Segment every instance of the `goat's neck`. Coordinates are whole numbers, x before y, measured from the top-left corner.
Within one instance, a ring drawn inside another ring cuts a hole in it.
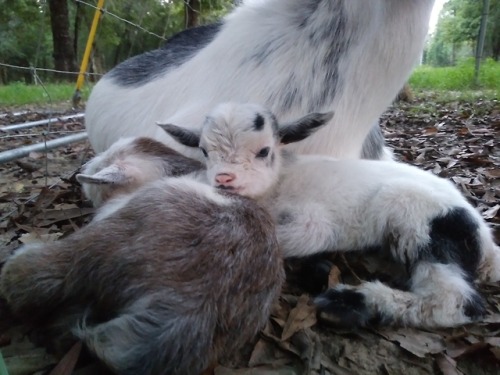
[[[286,173],[287,169],[294,165],[297,159],[297,155],[293,151],[282,149],[280,153],[279,163],[280,167],[279,171],[278,176],[275,182],[266,192],[266,193],[255,199],[265,207],[272,203],[276,199],[279,194],[281,185],[283,179],[283,175]]]

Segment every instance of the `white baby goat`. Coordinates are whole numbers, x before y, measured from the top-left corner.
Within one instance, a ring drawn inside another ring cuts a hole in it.
[[[295,156],[282,150],[283,145],[304,139],[331,119],[333,113],[313,113],[287,125],[279,126],[271,111],[256,105],[227,103],[218,106],[207,118],[200,133],[173,125],[160,125],[172,136],[186,146],[199,147],[206,157],[208,182],[218,188],[257,199],[270,211],[276,222],[278,240],[286,257],[301,257],[327,251],[353,251],[379,247],[389,249],[392,257],[410,272],[409,289],[405,291],[391,288],[380,282],[365,282],[358,286],[340,285],[315,298],[320,309],[338,315],[341,321],[362,324],[376,318],[388,323],[416,326],[453,326],[470,322],[485,314],[484,301],[473,284],[475,280],[496,281],[500,280],[500,249],[495,244],[487,224],[451,182],[415,167],[401,163],[359,160],[337,160],[322,156]]]

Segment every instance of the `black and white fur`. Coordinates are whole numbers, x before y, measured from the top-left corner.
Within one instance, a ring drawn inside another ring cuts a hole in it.
[[[206,158],[208,182],[214,187],[238,194],[255,198],[270,211],[276,222],[278,240],[286,257],[302,257],[326,251],[354,251],[377,248],[386,248],[395,260],[409,270],[408,291],[393,289],[378,281],[363,283],[359,286],[341,285],[317,297],[316,301],[321,310],[339,314],[341,321],[362,324],[378,318],[387,323],[426,327],[451,326],[472,322],[485,314],[484,302],[473,281],[498,281],[500,277],[500,249],[494,242],[488,225],[451,182],[409,165],[393,162],[358,160],[338,160],[323,156],[297,156],[283,151],[283,145],[306,138],[330,120],[332,113],[312,113],[294,122],[280,126],[270,111],[253,104],[226,103],[218,106],[208,117],[199,133],[174,125],[161,125],[169,134],[187,146],[199,147]]]
[[[161,48],[132,58],[117,66],[102,78],[94,88],[86,107],[86,125],[90,141],[95,151],[102,152],[121,137],[144,136],[159,140],[187,156],[198,158],[198,153],[174,143],[154,125],[157,121],[178,124],[189,129],[199,129],[204,117],[216,104],[229,100],[260,103],[271,109],[282,123],[310,113],[335,110],[336,114],[317,134],[291,147],[299,153],[332,155],[340,158],[357,159],[361,157],[376,159],[390,158],[377,124],[378,118],[396,96],[421,56],[434,0],[246,0],[220,23],[187,30],[175,35]]]
[[[222,357],[226,358],[258,333],[268,320],[272,304],[279,295],[284,273],[272,219],[266,211],[249,199],[219,192],[209,186],[184,177],[163,179],[145,184],[133,193],[117,196],[104,205],[91,223],[60,241],[25,245],[12,255],[3,267],[0,279],[0,293],[16,316],[31,324],[60,333],[70,331],[84,342],[94,354],[118,375],[199,375]]]

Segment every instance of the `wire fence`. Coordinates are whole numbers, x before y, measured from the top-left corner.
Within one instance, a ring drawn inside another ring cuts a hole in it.
[[[64,75],[75,78],[81,73],[77,71],[71,71],[35,66],[40,59],[38,55],[42,48],[43,38],[39,35],[36,48],[37,54],[33,60],[34,64],[20,65],[4,61],[0,62],[0,69],[8,69],[29,72],[33,84],[42,88],[45,102],[37,105],[38,109],[8,110],[0,108],[0,172],[5,178],[0,179],[0,196],[9,189],[2,186],[16,179],[16,175],[26,169],[30,169],[29,165],[35,163],[43,174],[43,187],[51,189],[61,181],[70,177],[93,155],[91,148],[86,138],[84,126],[84,115],[75,108],[69,102],[62,105],[54,100],[50,92],[47,88],[47,82],[52,81],[52,75]],[[95,11],[100,11],[103,19],[110,18],[122,23],[128,28],[144,33],[158,39],[162,43],[166,40],[165,36],[152,31],[132,21],[119,16],[105,7],[101,8],[87,1],[79,0],[74,0],[76,4],[80,4]],[[78,158],[61,166],[56,159],[73,147],[78,147]],[[86,87],[92,84],[90,80],[99,78],[104,74],[90,71],[83,72]],[[0,206],[0,223],[14,213],[15,209],[4,211]],[[24,203],[29,203],[37,197],[38,193],[28,197]],[[56,151],[55,148],[65,147],[62,151]],[[37,121],[27,121],[36,116]],[[48,6],[42,1],[42,6]],[[40,30],[41,35],[46,30]],[[31,175],[28,170],[27,177]]]

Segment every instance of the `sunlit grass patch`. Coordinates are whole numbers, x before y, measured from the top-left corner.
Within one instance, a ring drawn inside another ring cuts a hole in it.
[[[75,90],[75,84],[70,83],[58,84],[54,84],[50,83],[42,85],[29,85],[21,83],[14,83],[0,87],[0,106],[18,106],[30,104],[45,104],[49,105],[53,103],[64,101],[71,101]],[[82,90],[81,94],[83,99],[87,99],[91,89],[86,85]]]

